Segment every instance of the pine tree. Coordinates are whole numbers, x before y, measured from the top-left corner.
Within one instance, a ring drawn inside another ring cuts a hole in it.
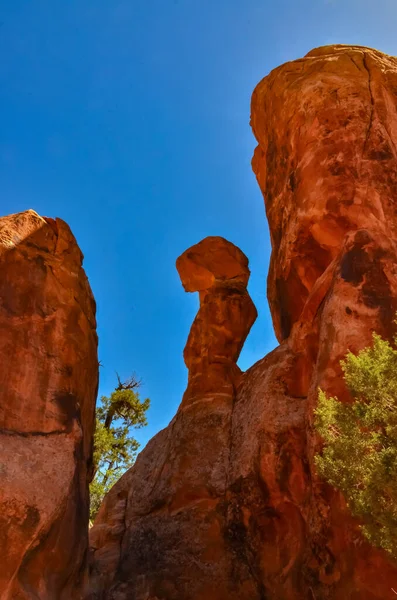
[[[137,440],[131,436],[131,430],[147,425],[146,413],[150,404],[149,398],[141,402],[138,391],[140,383],[134,376],[122,383],[118,375],[118,385],[109,397],[102,396],[96,411],[96,429],[94,439],[94,477],[90,485],[90,520],[94,520],[104,496],[125,471],[133,465],[139,446]]]

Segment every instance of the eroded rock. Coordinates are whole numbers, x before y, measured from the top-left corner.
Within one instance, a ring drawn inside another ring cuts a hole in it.
[[[184,359],[189,372],[188,386],[184,396],[182,406],[208,396],[223,394],[233,397],[242,373],[236,364],[245,340],[257,315],[255,307],[246,289],[250,273],[248,267],[248,258],[234,245],[221,237],[208,237],[182,254],[178,259],[176,264],[185,290],[191,292],[200,291],[200,308],[192,326],[184,352]]]
[[[273,248],[268,281],[268,294],[277,336],[280,341],[288,336],[294,323],[299,319],[302,309],[315,282],[339,253],[347,233],[361,229],[384,232],[385,227],[396,240],[395,198],[397,191],[396,157],[397,153],[397,111],[396,104],[397,76],[396,59],[371,49],[355,46],[328,46],[311,51],[305,58],[282,65],[260,82],[253,94],[251,122],[258,143],[253,160],[253,168],[264,195]]]
[[[397,579],[397,568],[384,553],[371,547],[362,537],[341,496],[317,477],[312,458],[321,445],[311,426],[319,386],[344,401],[348,399],[339,363],[349,349],[356,352],[370,343],[373,330],[390,337],[395,333],[394,317],[397,294],[396,200],[397,196],[397,59],[364,47],[330,46],[311,51],[305,58],[283,65],[266,77],[253,92],[252,123],[258,144],[252,164],[265,198],[273,248],[268,283],[268,297],[280,346],[242,375],[233,369],[234,360],[254,315],[244,297],[246,266],[235,252],[226,250],[228,269],[222,270],[210,252],[200,253],[200,244],[184,254],[177,264],[186,290],[200,290],[201,305],[184,352],[190,380],[182,405],[173,421],[149,443],[135,464],[105,499],[93,531],[92,572],[106,571],[107,583],[96,587],[96,597],[108,600],[380,600],[393,597]],[[121,529],[118,551],[110,527],[117,521]],[[238,279],[238,301],[231,294],[233,277]],[[106,549],[112,549],[111,575],[107,569]],[[220,357],[226,359],[227,374],[222,370]],[[227,296],[216,296],[226,286]]]
[[[227,511],[228,475],[231,439],[231,423],[236,391],[241,379],[241,372],[236,363],[246,337],[256,317],[256,310],[246,290],[249,275],[248,260],[238,248],[221,237],[207,238],[184,253],[176,262],[185,290],[200,291],[200,308],[190,332],[184,355],[189,372],[188,386],[178,413],[169,426],[152,440],[138,458],[133,468],[128,471],[105,498],[90,534],[91,562],[91,598],[134,598],[138,600],[161,598],[202,598],[208,600],[239,600],[240,584],[231,583],[229,576],[234,564],[227,535]]]
[[[282,344],[275,352],[285,356],[275,367],[276,380],[284,385],[283,400],[274,404],[269,418],[257,416],[262,409],[255,397],[259,390],[273,389],[272,369],[262,373],[258,364],[246,376],[246,388],[240,391],[245,408],[242,435],[236,439],[238,452],[231,461],[237,472],[258,473],[266,484],[267,506],[274,511],[264,531],[262,516],[253,498],[243,504],[252,513],[250,541],[253,555],[269,597],[275,599],[328,598],[338,600],[379,600],[391,596],[397,570],[385,554],[370,547],[362,537],[341,496],[318,479],[312,459],[320,445],[311,425],[319,387],[343,400],[349,400],[339,363],[348,350],[357,351],[370,343],[373,330],[390,338],[395,331],[394,316],[397,306],[396,236],[397,148],[397,59],[367,48],[346,46],[330,46],[314,50],[301,60],[291,62],[276,69],[257,86],[252,98],[252,126],[258,142],[253,161],[253,167],[264,195],[272,242],[272,255],[268,281],[268,295],[276,332]],[[258,471],[248,469],[249,458],[258,453]],[[262,445],[252,443],[255,427]],[[271,547],[277,547],[276,559],[271,560]],[[249,382],[256,371],[259,383]]]
[[[0,599],[5,600],[68,600],[80,597],[87,543],[88,507],[88,482],[91,475],[91,452],[98,373],[95,303],[82,266],[82,255],[68,226],[62,220],[43,219],[33,211],[28,211],[0,219],[0,528]]]

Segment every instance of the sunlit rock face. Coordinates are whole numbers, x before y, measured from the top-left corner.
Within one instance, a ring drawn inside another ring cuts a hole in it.
[[[188,387],[176,418],[146,446],[136,464],[106,496],[91,535],[91,597],[111,600],[383,600],[395,596],[397,569],[383,553],[368,546],[339,494],[318,479],[312,461],[320,442],[313,432],[312,421],[319,386],[344,401],[348,399],[339,363],[348,349],[357,351],[370,343],[373,330],[390,337],[395,333],[394,317],[397,294],[396,202],[397,190],[397,60],[365,47],[332,46],[313,50],[305,58],[283,65],[268,75],[255,90],[252,102],[252,126],[258,142],[252,165],[264,195],[273,247],[267,293],[280,346],[244,373],[239,372],[234,362],[256,313],[245,293],[248,272],[245,260],[222,239],[209,238],[185,252],[176,263],[186,290],[200,292],[200,307],[184,353],[189,372]]]
[[[214,395],[218,396],[225,395],[233,398],[241,376],[241,372],[236,363],[248,333],[257,316],[255,307],[246,289],[250,273],[246,256],[235,246],[221,237],[208,237],[182,254],[177,261],[177,268],[185,290],[200,293],[200,308],[192,326],[184,352],[184,359],[189,372],[188,386],[183,398],[182,406],[185,407],[197,400],[202,400],[207,396],[212,399]]]
[[[91,559],[91,597],[148,599],[167,598],[223,600],[240,598],[240,585],[230,579],[234,558],[228,537],[227,495],[233,409],[242,375],[236,363],[246,337],[256,317],[256,310],[246,290],[249,275],[248,260],[237,247],[220,237],[211,237],[190,248],[176,262],[185,290],[200,292],[200,308],[190,332],[184,354],[189,373],[188,386],[177,414],[169,426],[152,439],[135,464],[114,487],[104,500],[90,535]],[[250,582],[248,588],[254,590]]]
[[[362,600],[392,598],[397,572],[385,555],[370,548],[363,539],[339,495],[318,480],[312,460],[319,443],[311,428],[318,387],[348,400],[339,363],[348,350],[357,351],[370,343],[373,330],[391,338],[395,331],[394,317],[397,306],[396,246],[397,206],[397,59],[367,48],[346,46],[329,46],[313,50],[304,58],[279,67],[259,83],[253,95],[251,123],[258,142],[252,164],[264,196],[272,243],[272,254],[268,280],[268,295],[275,328],[281,346],[246,374],[246,383],[240,394],[246,418],[240,418],[243,428],[230,463],[244,475],[258,473],[268,496],[261,514],[252,501],[243,502],[243,509],[251,514],[247,537],[268,598]],[[259,457],[257,470],[249,468],[255,454]],[[278,390],[264,403],[275,383]],[[271,510],[262,518],[266,506]],[[271,356],[278,357],[273,365]]]
[[[32,210],[0,219],[0,531],[0,600],[68,600],[80,597],[87,546],[88,506],[88,481],[91,475],[91,452],[98,373],[95,303],[82,266],[82,255],[68,226],[61,220],[43,219]]]
[[[292,326],[299,318],[308,296],[321,275],[339,253],[348,232],[365,229],[396,239],[395,201],[397,190],[396,158],[397,154],[397,59],[367,48],[352,46],[329,46],[313,50],[304,58],[279,67],[259,83],[253,94],[251,122],[258,144],[254,154],[253,167],[264,196],[273,249],[268,282],[268,295],[278,341],[289,336]]]

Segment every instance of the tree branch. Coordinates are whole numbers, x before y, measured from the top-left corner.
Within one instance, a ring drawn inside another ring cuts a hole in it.
[[[139,388],[142,384],[142,380],[138,380],[135,374],[133,373],[128,379],[123,382],[122,382],[120,377],[118,373],[116,372],[118,383],[116,390],[130,390]]]

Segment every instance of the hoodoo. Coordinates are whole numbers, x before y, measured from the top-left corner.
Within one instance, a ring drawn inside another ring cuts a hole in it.
[[[228,524],[228,482],[233,410],[242,374],[236,363],[245,340],[256,317],[256,310],[246,289],[249,277],[248,260],[236,246],[220,237],[208,237],[185,252],[176,262],[185,291],[200,292],[200,308],[191,329],[184,354],[186,364],[189,370],[188,386],[177,414],[168,427],[155,436],[141,454],[133,468],[125,474],[105,498],[90,535],[91,554],[91,598],[134,598],[138,600],[161,598],[205,598],[209,600],[238,599],[238,587],[232,587],[229,577],[234,564],[229,542],[225,534]]]

